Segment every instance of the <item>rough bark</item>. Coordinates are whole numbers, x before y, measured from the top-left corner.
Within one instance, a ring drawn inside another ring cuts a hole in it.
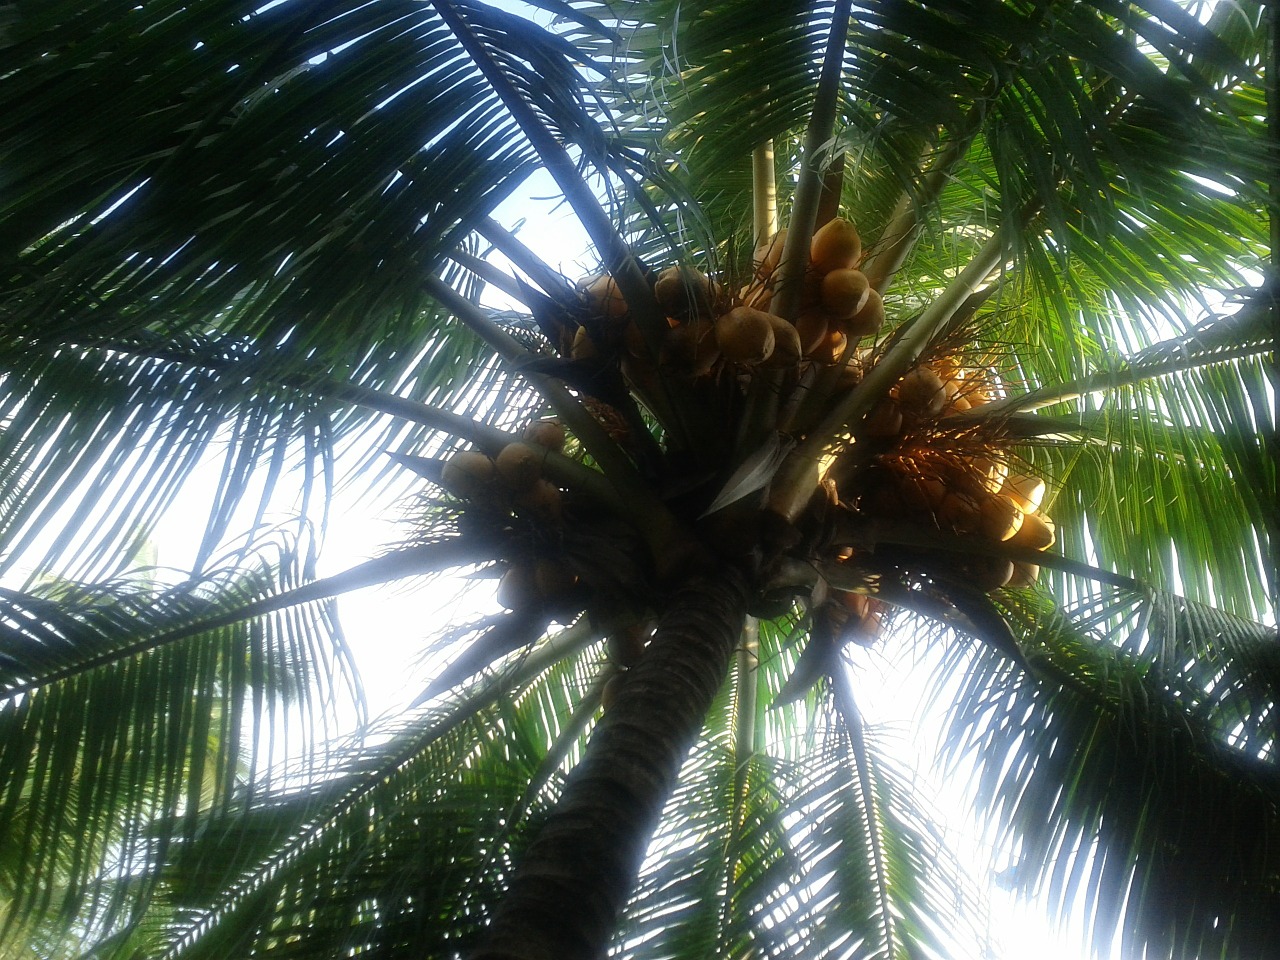
[[[731,569],[714,576],[693,581],[675,596],[642,660],[625,675],[616,699],[595,730],[583,759],[569,777],[563,796],[524,856],[473,960],[597,960],[604,955],[661,812],[716,693],[726,677],[746,613],[746,577]]]

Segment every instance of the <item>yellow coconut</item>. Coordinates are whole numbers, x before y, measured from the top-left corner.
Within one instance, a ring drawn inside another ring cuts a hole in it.
[[[443,464],[441,475],[441,486],[454,495],[464,499],[475,499],[491,489],[496,473],[494,461],[484,454],[474,451],[463,451],[455,454]]]
[[[824,225],[813,234],[810,250],[810,264],[813,271],[821,275],[837,270],[855,267],[861,254],[861,241],[856,227],[849,221],[842,218],[835,218]]]
[[[757,277],[765,279],[770,278],[779,266],[786,238],[787,231],[784,227],[776,233],[767,241],[758,246],[753,255],[753,263]]]
[[[833,270],[822,278],[820,291],[821,303],[831,316],[842,319],[852,318],[865,307],[871,293],[868,279],[861,271],[849,268]]]
[[[519,493],[530,489],[541,475],[541,465],[546,450],[538,449],[524,443],[511,443],[504,447],[499,453],[494,462],[498,476],[513,492]]]
[[[774,324],[776,318],[765,312],[740,305],[717,318],[715,326],[716,341],[720,350],[728,360],[745,363],[760,363],[768,359],[773,352],[775,343]]]
[[[897,399],[904,409],[916,414],[926,416],[936,416],[942,411],[946,397],[943,379],[929,367],[923,366],[908,372],[897,384]]]
[[[1025,514],[1021,527],[1014,536],[1009,539],[1010,545],[1037,550],[1046,550],[1054,544],[1056,537],[1054,526],[1049,518],[1037,513]]]
[[[982,536],[995,541],[1005,541],[1016,535],[1023,524],[1024,516],[1011,499],[1000,495],[992,495],[981,500],[979,532]]]
[[[1038,510],[1044,496],[1046,488],[1044,480],[1040,478],[1018,474],[1010,474],[1004,481],[1001,492],[1008,497],[1025,513],[1031,514]]]
[[[560,452],[564,447],[566,435],[564,428],[557,422],[550,420],[536,420],[525,426],[522,436],[524,440],[528,442],[555,452]]]
[[[856,337],[870,336],[880,330],[885,320],[885,313],[883,300],[879,292],[872,288],[868,292],[866,302],[852,318],[845,323],[851,337]]]

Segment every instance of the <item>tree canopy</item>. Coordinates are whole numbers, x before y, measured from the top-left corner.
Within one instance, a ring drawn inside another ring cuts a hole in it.
[[[0,592],[0,957],[559,956],[975,957],[984,947],[982,901],[860,698],[848,649],[864,645],[930,672],[950,725],[940,752],[975,769],[974,808],[1018,859],[1011,881],[1064,909],[1083,898],[1100,951],[1116,936],[1131,956],[1263,958],[1280,938],[1275,386],[1277,191],[1274,18],[1258,3],[885,0],[801,3],[544,0],[516,8],[470,0],[21,0],[0,7],[0,562],[13,586]],[[334,599],[359,587],[456,570],[499,582],[504,612],[440,624],[427,651],[443,665],[414,707],[341,731],[337,718],[366,710]],[[590,278],[563,277],[493,213],[535,170],[548,172],[591,239],[600,269]],[[328,505],[338,485],[416,494],[400,541],[338,575],[316,576]],[[210,457],[219,473],[191,569],[160,572],[142,562],[149,532]]]

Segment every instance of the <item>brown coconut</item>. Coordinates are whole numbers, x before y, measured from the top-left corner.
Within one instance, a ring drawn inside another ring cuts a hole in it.
[[[1023,588],[1033,586],[1037,581],[1040,568],[1038,565],[1020,561],[1014,561],[1013,566],[1014,570],[1007,584],[1008,587]]]
[[[497,589],[497,599],[500,604],[510,610],[524,610],[537,606],[541,599],[536,580],[535,568],[533,564],[521,562],[511,564],[500,580]]]
[[[777,269],[780,263],[787,234],[787,229],[783,228],[776,233],[767,241],[759,245],[753,253],[753,263],[757,277],[768,279]]]
[[[901,432],[903,421],[902,413],[898,403],[891,398],[885,397],[876,404],[867,415],[863,427],[863,432],[866,436],[886,438],[895,436]]]
[[[615,322],[622,319],[628,314],[628,306],[615,280],[607,275],[595,277],[586,283],[584,290],[589,306],[601,317]]]
[[[796,327],[784,319],[772,314],[766,314],[770,321],[774,336],[774,348],[766,363],[769,368],[781,368],[794,367],[799,361],[803,353],[801,339]]]
[[[654,287],[655,298],[669,316],[680,318],[691,316],[709,316],[716,296],[715,285],[711,279],[695,268],[677,265],[667,268],[660,273]]]
[[[944,383],[941,377],[929,367],[923,366],[908,372],[897,384],[897,398],[902,407],[915,414],[925,416],[936,416],[942,411],[946,398]]]
[[[535,448],[525,443],[510,443],[502,449],[494,461],[497,473],[505,485],[513,492],[518,493],[529,490],[540,477],[542,461],[545,455],[545,450]]]
[[[821,304],[831,316],[841,319],[852,318],[865,307],[871,293],[868,279],[861,271],[851,268],[832,270],[821,279]]]
[[[718,317],[715,326],[716,341],[720,350],[728,360],[744,363],[760,363],[768,359],[774,350],[775,342],[774,324],[779,318],[751,307],[739,306]]]
[[[564,448],[566,433],[562,425],[552,420],[536,420],[525,426],[522,436],[525,441],[555,452],[560,452]]]
[[[992,495],[983,499],[980,506],[980,516],[979,533],[985,538],[997,541],[1007,541],[1018,532],[1023,524],[1024,516],[1012,500],[1001,495]]]
[[[455,454],[444,463],[441,473],[441,486],[455,496],[465,499],[474,499],[481,496],[492,487],[496,474],[495,463],[487,456],[476,451],[462,451]]]

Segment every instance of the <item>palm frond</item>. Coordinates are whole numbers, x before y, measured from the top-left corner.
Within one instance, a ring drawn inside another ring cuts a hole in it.
[[[1275,838],[1280,825],[1273,711],[1279,681],[1276,630],[1163,594],[1135,598],[1132,594],[1083,590],[1060,612],[1043,600],[1011,600],[1006,609],[1034,663],[1030,676],[983,652],[956,650],[950,664],[964,670],[951,720],[951,755],[970,755],[978,764],[974,790],[978,803],[990,810],[1016,860],[1012,878],[1019,890],[1040,892],[1061,911],[1081,896],[1100,949],[1119,933],[1124,951],[1164,956],[1261,955],[1274,940]]]
[[[201,579],[166,588],[146,573],[94,587],[48,580],[25,594],[6,591],[3,597],[3,685],[7,691],[0,721],[5,788],[0,806],[0,854],[8,923],[46,918],[96,937],[127,924],[140,889],[138,871],[148,858],[163,854],[165,841],[151,832],[156,820],[174,818],[179,835],[191,836],[203,811],[227,809],[247,783],[261,778],[261,764],[275,752],[311,751],[319,741],[281,735],[275,724],[317,725],[321,737],[335,717],[352,709],[355,690],[351,660],[330,604],[313,603],[287,616],[185,631],[183,638],[160,647],[137,649],[136,637],[208,621],[250,595],[290,588],[302,581],[310,561],[304,551],[284,541],[274,552],[262,550],[247,563],[220,569]]]

